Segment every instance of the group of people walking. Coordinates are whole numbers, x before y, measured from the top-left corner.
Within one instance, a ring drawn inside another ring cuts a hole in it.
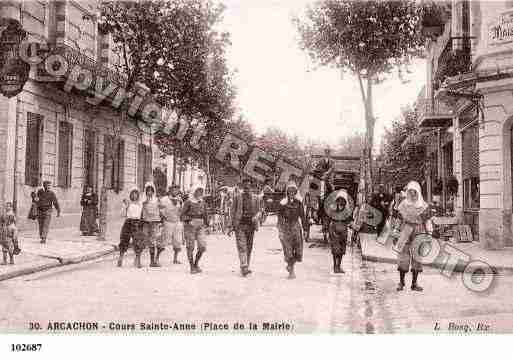
[[[149,267],[160,267],[160,255],[170,243],[174,250],[173,263],[179,265],[178,255],[184,242],[191,274],[201,273],[200,261],[207,248],[205,237],[205,231],[209,224],[203,188],[199,187],[192,190],[189,198],[184,201],[177,186],[171,187],[167,195],[157,198],[153,184],[146,184],[144,191],[144,200],[137,189],[130,191],[129,200],[124,201],[122,213],[125,218],[120,234],[119,255],[117,265],[121,267],[126,253],[131,243],[135,254],[134,266],[142,268],[141,255],[147,247],[150,259]],[[253,248],[254,236],[259,226],[262,209],[261,198],[251,190],[251,180],[247,179],[242,182],[241,190],[236,192],[230,202],[231,228],[235,235],[236,248],[238,253],[241,275],[245,277],[252,273],[250,268]],[[302,227],[306,225],[301,201],[298,197],[298,191],[295,183],[287,186],[286,196],[280,204],[278,215],[279,238],[282,245],[289,278],[295,278],[294,264],[302,261],[303,247]]]
[[[191,273],[195,274],[201,272],[199,262],[206,249],[203,230],[208,223],[206,208],[202,200],[203,194],[203,188],[197,188],[192,191],[192,196],[184,202],[180,195],[178,186],[172,186],[164,197],[158,198],[153,184],[147,183],[144,189],[144,200],[136,187],[130,191],[129,200],[124,200],[122,214],[126,218],[121,230],[120,237],[118,266],[122,267],[124,257],[131,242],[135,255],[134,266],[141,268],[141,255],[145,248],[148,248],[150,259],[150,267],[160,267],[160,256],[168,244],[172,245],[174,253],[173,264],[179,264],[178,255],[182,248],[183,242],[185,242]],[[197,246],[196,254],[193,253]]]
[[[205,237],[209,222],[206,204],[204,200],[204,189],[200,187],[194,188],[186,199],[181,195],[179,186],[172,186],[166,195],[158,198],[153,183],[146,183],[142,195],[136,187],[129,192],[129,198],[123,201],[122,215],[125,219],[120,234],[118,266],[122,266],[126,252],[131,244],[135,254],[134,266],[142,268],[141,255],[148,247],[150,267],[160,267],[160,256],[169,244],[173,250],[172,264],[181,264],[178,258],[184,244],[191,274],[201,273],[200,261],[207,248]],[[399,276],[398,291],[403,291],[407,272],[412,271],[411,289],[415,291],[424,290],[417,282],[422,269],[418,251],[413,242],[418,235],[432,234],[433,228],[431,221],[432,213],[430,206],[424,201],[420,185],[413,181],[405,187],[396,190],[394,196],[387,194],[383,185],[371,200],[371,205],[383,213],[383,221],[377,225],[378,235],[382,232],[387,220],[393,225],[389,234],[399,246],[397,265]],[[241,275],[245,277],[252,272],[250,268],[255,233],[258,229],[263,211],[262,197],[252,191],[251,180],[245,179],[239,189],[229,196],[225,193],[221,201],[222,213],[229,213],[231,232],[235,232],[235,239],[240,265]],[[295,265],[303,260],[303,248],[304,234],[308,227],[303,201],[294,182],[286,185],[284,198],[280,201],[277,212],[277,226],[289,279],[295,279]],[[324,205],[329,219],[329,242],[332,256],[334,273],[344,273],[341,260],[346,253],[348,229],[352,227],[353,217],[343,190],[337,191],[331,202]],[[50,188],[51,182],[45,181],[42,188],[32,194],[32,206],[29,217],[38,220],[40,241],[45,244],[54,208],[60,216],[60,208],[55,194]],[[0,240],[3,256],[1,264],[14,264],[14,256],[20,253],[15,215],[11,204],[7,203],[0,218]],[[80,199],[83,210],[79,228],[84,236],[98,233],[97,218],[98,197],[88,185]]]

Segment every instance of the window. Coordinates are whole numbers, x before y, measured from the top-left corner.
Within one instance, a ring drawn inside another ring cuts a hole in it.
[[[480,207],[479,184],[479,177],[474,177],[472,178],[468,178],[463,180],[463,200],[465,209],[477,209]]]
[[[116,192],[120,192],[123,188],[124,178],[124,159],[125,145],[124,140],[120,139],[116,147],[113,137],[109,135],[105,135],[104,140],[104,187],[115,190]]]
[[[58,157],[58,186],[63,187],[71,187],[72,167],[72,150],[73,128],[72,124],[65,122],[60,122],[59,127],[59,134]]]
[[[26,151],[25,162],[25,183],[30,186],[39,186],[42,173],[41,172],[41,150],[43,131],[43,116],[28,112],[27,117]]]
[[[137,181],[139,189],[142,191],[144,186],[146,182],[150,181],[152,178],[152,151],[151,147],[143,144],[138,145],[137,170]]]
[[[479,208],[479,143],[477,122],[473,123],[462,132],[462,167],[463,189],[463,201],[464,209],[474,209]]]

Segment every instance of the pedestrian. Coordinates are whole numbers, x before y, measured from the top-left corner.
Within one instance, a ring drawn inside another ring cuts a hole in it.
[[[93,187],[88,185],[84,189],[81,199],[82,212],[80,224],[80,230],[84,236],[88,236],[95,235],[98,231],[97,219],[98,211],[97,204],[98,206],[98,198],[97,194],[93,192]]]
[[[206,250],[205,230],[208,226],[208,219],[206,206],[203,197],[204,191],[202,187],[196,187],[192,192],[188,200],[184,202],[184,203],[181,215],[181,219],[184,224],[184,235],[186,243],[186,247],[187,255],[190,266],[191,275],[203,272],[199,266],[199,262],[203,254]],[[194,257],[194,251],[197,244],[197,251]]]
[[[376,227],[378,237],[381,235],[386,223],[387,217],[388,219],[389,208],[392,201],[392,196],[388,193],[386,191],[384,184],[379,184],[377,192],[372,196],[371,200],[370,205],[379,211],[382,215],[381,220]]]
[[[289,274],[289,279],[295,279],[295,274],[294,267],[296,262],[302,262],[303,250],[303,244],[302,229],[306,228],[306,224],[302,200],[298,194],[298,187],[294,182],[290,182],[285,189],[286,196],[280,202],[278,208],[278,223],[279,237],[283,248],[284,258],[287,264],[286,268]],[[299,222],[301,219],[301,226]]]
[[[242,192],[235,196],[232,205],[232,227],[235,233],[237,250],[239,256],[241,273],[244,278],[253,271],[249,269],[253,245],[254,234],[258,227],[261,208],[258,195],[251,193],[251,180],[245,179],[242,183]]]
[[[43,188],[38,190],[35,197],[32,197],[37,204],[38,221],[39,229],[39,234],[42,244],[46,243],[48,233],[51,221],[53,207],[56,209],[58,218],[60,215],[60,207],[56,196],[54,192],[50,189],[51,183],[50,181],[43,181]]]
[[[345,273],[341,267],[343,257],[346,252],[348,232],[348,227],[352,219],[352,213],[353,209],[351,205],[348,203],[347,192],[340,190],[334,195],[334,202],[329,204],[327,211],[327,214],[330,220],[329,227],[329,242],[333,259],[333,269],[334,273]]]
[[[396,186],[394,192],[393,200],[390,207],[389,224],[390,229],[389,234],[389,238],[392,238],[392,240],[395,244],[400,234],[400,229],[401,223],[399,211],[399,205],[403,199],[402,193],[402,189],[400,186]]]
[[[169,188],[168,194],[160,199],[160,209],[163,220],[163,229],[162,234],[164,238],[164,242],[172,245],[174,254],[172,264],[182,264],[178,259],[178,255],[182,248],[183,236],[183,226],[180,220],[180,216],[183,205],[180,197],[179,196],[179,186],[174,185]]]
[[[3,260],[2,265],[7,265],[7,257],[9,257],[9,264],[14,265],[14,256],[19,254],[21,251],[19,247],[18,236],[18,231],[16,225],[16,218],[11,203],[7,201],[5,208],[5,213],[1,216],[0,221],[0,244],[2,248]]]
[[[157,196],[155,186],[149,182],[145,186],[145,190],[144,190],[146,197],[142,205],[142,226],[145,239],[149,247],[150,261],[150,267],[159,267],[161,266],[159,261],[160,255],[165,249],[165,247],[161,233],[160,228],[162,221],[160,210],[160,202]]]
[[[141,216],[142,214],[142,204],[140,200],[139,190],[134,188],[129,193],[129,200],[124,199],[123,202],[122,215],[125,219],[124,223],[121,229],[119,248],[119,256],[117,264],[118,268],[122,266],[124,256],[128,249],[131,240],[135,255],[134,266],[138,268],[142,268],[141,261],[141,254],[145,246],[145,239],[142,230]]]
[[[400,235],[398,242],[399,251],[398,256],[398,269],[400,276],[400,281],[397,290],[402,291],[405,285],[405,275],[411,268],[412,278],[411,289],[415,291],[421,291],[424,289],[418,285],[418,276],[423,270],[422,265],[419,259],[418,249],[415,249],[412,244],[416,236],[423,233],[432,233],[432,226],[431,219],[432,213],[428,205],[424,200],[421,192],[421,188],[418,182],[412,181],[406,186],[406,198],[399,204],[398,209],[403,222]]]

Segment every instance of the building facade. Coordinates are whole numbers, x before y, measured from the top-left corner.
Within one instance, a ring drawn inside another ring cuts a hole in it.
[[[426,100],[435,103],[440,102],[449,107],[448,112],[434,108],[426,112],[421,125],[444,133],[451,132],[453,172],[459,183],[455,206],[458,217],[473,228],[474,238],[479,240],[484,248],[497,249],[513,245],[512,214],[513,201],[512,158],[513,139],[512,135],[513,113],[513,1],[495,1],[460,0],[452,2],[449,17],[428,46],[428,83],[432,93],[427,92]]]
[[[49,81],[40,75],[40,68],[31,68],[29,79],[20,94],[9,99],[0,95],[0,203],[15,202],[21,229],[29,229],[36,225],[26,219],[31,203],[30,193],[39,187],[45,179],[50,181],[62,207],[62,217],[54,220],[54,226],[78,226],[81,212],[80,199],[84,186],[90,185],[99,193],[102,187],[107,188],[109,214],[118,216],[122,199],[132,187],[142,187],[143,183],[152,179],[152,161],[151,136],[137,127],[131,122],[123,124],[120,130],[120,141],[115,147],[113,125],[120,115],[119,111],[107,104],[93,105],[87,101],[88,95],[77,91],[64,91],[62,83]],[[97,20],[99,1],[75,1],[31,0],[0,2],[0,17],[17,20],[28,34],[27,41],[45,42],[52,48],[57,48],[114,78],[122,78],[117,66],[118,59],[112,48],[111,35],[99,32]]]

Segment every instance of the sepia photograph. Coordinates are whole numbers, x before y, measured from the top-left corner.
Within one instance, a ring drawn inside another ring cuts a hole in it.
[[[222,335],[257,336],[417,334],[452,336],[513,333],[513,5],[513,1],[447,0],[0,0],[0,334],[5,352],[44,352],[43,337],[53,334],[69,337],[97,335],[158,337]],[[17,335],[27,335],[29,340],[15,341]]]

